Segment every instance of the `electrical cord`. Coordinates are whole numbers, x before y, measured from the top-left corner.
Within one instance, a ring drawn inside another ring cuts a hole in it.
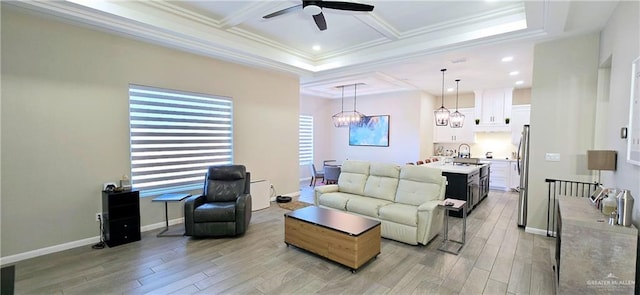
[[[92,249],[101,249],[105,248],[105,243],[103,238],[104,234],[103,228],[103,224],[102,220],[101,215],[98,215],[99,223],[99,232],[100,242],[94,245],[92,245]]]

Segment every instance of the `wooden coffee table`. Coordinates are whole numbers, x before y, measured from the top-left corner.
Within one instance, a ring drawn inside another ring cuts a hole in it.
[[[285,242],[287,246],[292,245],[349,267],[353,272],[379,254],[381,245],[381,227],[378,221],[339,211],[322,208],[314,206],[310,206],[284,214],[285,220]]]

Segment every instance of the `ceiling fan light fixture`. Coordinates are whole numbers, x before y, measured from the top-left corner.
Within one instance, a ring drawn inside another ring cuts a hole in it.
[[[303,9],[304,13],[311,16],[319,14],[322,12],[322,8],[316,5],[312,4],[308,5],[305,5]]]

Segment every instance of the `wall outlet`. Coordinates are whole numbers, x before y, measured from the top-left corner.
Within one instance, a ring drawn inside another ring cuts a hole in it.
[[[102,217],[102,214],[100,213],[96,213],[96,217],[94,218],[96,218],[96,222],[97,222],[101,221]]]
[[[546,153],[545,156],[545,160],[547,161],[556,162],[560,161],[560,154],[558,153]]]

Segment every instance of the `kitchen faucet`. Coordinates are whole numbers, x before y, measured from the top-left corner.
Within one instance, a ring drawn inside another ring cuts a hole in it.
[[[458,157],[463,158],[463,157],[470,158],[470,147],[468,144],[462,143],[464,144],[460,144],[458,150]],[[466,152],[463,152],[462,148],[465,147],[466,147]]]

